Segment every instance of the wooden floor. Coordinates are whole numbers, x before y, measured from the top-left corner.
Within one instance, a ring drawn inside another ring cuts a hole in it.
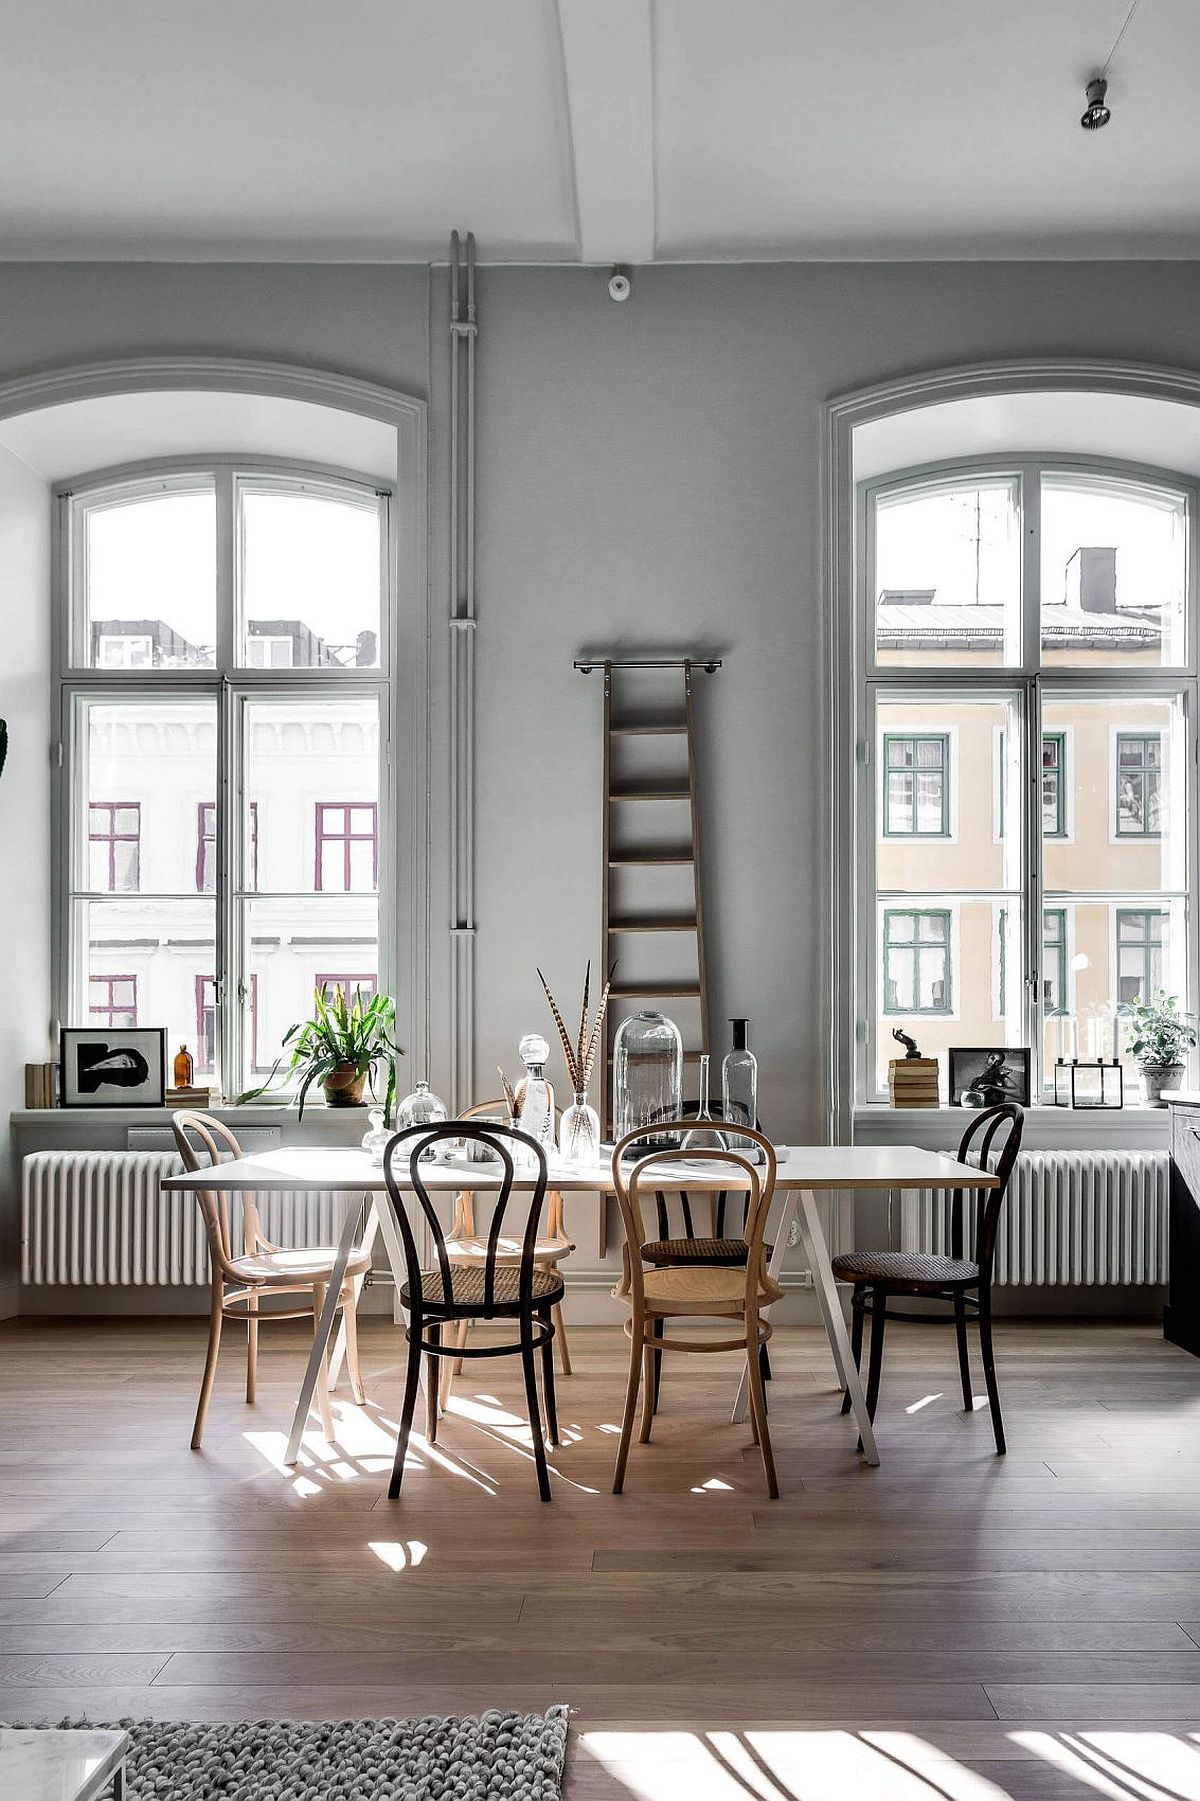
[[[890,1327],[877,1471],[860,1464],[818,1332],[782,1330],[775,1339],[771,1413],[783,1499],[768,1503],[747,1430],[727,1424],[734,1366],[726,1358],[669,1362],[655,1444],[633,1449],[625,1496],[608,1493],[626,1359],[617,1330],[575,1331],[576,1375],[558,1386],[567,1444],[555,1454],[555,1502],[538,1503],[514,1360],[469,1369],[434,1454],[417,1439],[399,1506],[384,1499],[400,1367],[398,1334],[376,1320],[362,1330],[371,1406],[340,1405],[337,1447],[312,1434],[297,1473],[279,1462],[303,1353],[298,1328],[265,1332],[259,1405],[241,1404],[239,1344],[225,1351],[203,1454],[187,1449],[205,1330],[199,1323],[110,1322],[0,1325],[0,1716],[341,1716],[573,1704],[568,1796],[808,1801],[852,1795],[932,1801],[1104,1795],[1182,1801],[1200,1796],[1200,1365],[1143,1326],[1000,1325],[998,1355],[1011,1450],[994,1457],[987,1412],[959,1412],[951,1333]]]

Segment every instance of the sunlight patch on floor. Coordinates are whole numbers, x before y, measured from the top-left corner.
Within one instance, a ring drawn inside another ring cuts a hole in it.
[[[905,1410],[908,1415],[916,1414],[928,1406],[944,1398],[941,1392],[926,1395],[918,1401],[908,1406]]]
[[[386,1567],[396,1572],[419,1567],[428,1553],[428,1547],[424,1542],[415,1539],[407,1541],[369,1541],[369,1548]]]
[[[1166,1731],[1127,1731],[1047,1732],[1013,1732],[1012,1739],[1085,1787],[1118,1801],[1200,1801],[1200,1754],[1194,1746]]]

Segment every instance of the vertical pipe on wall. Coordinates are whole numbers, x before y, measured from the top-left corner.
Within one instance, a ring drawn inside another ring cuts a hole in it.
[[[450,365],[450,748],[451,820],[450,863],[451,891],[451,998],[452,1104],[459,1111],[474,1099],[474,816],[475,441],[476,319],[474,234],[468,232],[464,243],[456,231],[451,238]]]

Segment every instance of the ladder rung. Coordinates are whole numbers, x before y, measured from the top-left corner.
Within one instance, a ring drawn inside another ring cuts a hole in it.
[[[700,997],[700,988],[698,983],[667,983],[658,985],[641,983],[613,984],[609,991],[613,998],[660,997]]]
[[[673,933],[695,932],[698,923],[693,915],[680,917],[629,917],[611,920],[608,927],[609,933],[631,933],[635,934],[660,932]]]
[[[690,789],[686,787],[662,788],[623,788],[610,790],[608,799],[612,802],[637,801],[686,801],[691,798]]]
[[[610,726],[610,735],[685,735],[687,731],[686,724],[628,722]]]
[[[608,860],[609,866],[647,866],[693,864],[695,855],[691,849],[680,849],[675,851],[643,850],[610,853]]]

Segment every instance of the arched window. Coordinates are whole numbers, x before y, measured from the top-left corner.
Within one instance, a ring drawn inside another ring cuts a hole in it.
[[[64,926],[66,1022],[107,1028],[166,1025],[171,1049],[188,1044],[198,1076],[233,1097],[274,1061],[287,1026],[311,1012],[313,988],[332,970],[353,970],[365,988],[391,986],[389,934],[377,899],[390,819],[387,700],[395,640],[390,582],[391,490],[320,469],[211,459],[68,483],[58,490],[58,652],[64,771],[58,906]]]

